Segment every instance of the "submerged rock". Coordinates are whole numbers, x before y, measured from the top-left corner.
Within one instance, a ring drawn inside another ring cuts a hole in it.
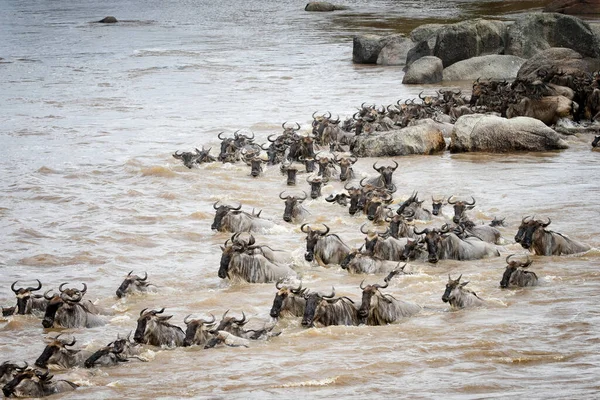
[[[308,2],[305,7],[305,11],[318,12],[329,12],[339,10],[343,10],[348,9],[348,7],[339,5],[335,5],[331,3],[327,2]]]
[[[108,16],[104,18],[96,22],[101,23],[116,23],[119,21],[113,16]]]

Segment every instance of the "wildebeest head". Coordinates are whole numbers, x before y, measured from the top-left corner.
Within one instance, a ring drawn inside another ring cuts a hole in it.
[[[307,194],[303,191],[304,197],[302,198],[289,195],[285,197],[283,195],[284,191],[279,194],[280,199],[285,200],[285,207],[283,215],[283,220],[287,222],[291,222],[294,216],[294,210],[307,198]]]
[[[263,171],[262,167],[263,161],[261,158],[255,156],[253,157],[245,157],[244,159],[245,163],[251,167],[251,171],[250,175],[253,177],[258,177],[261,173]]]
[[[441,230],[433,229],[431,230],[427,228],[420,232],[415,229],[415,234],[419,235],[424,234],[423,240],[427,246],[428,254],[428,261],[431,263],[436,263],[440,260],[438,254],[441,248],[443,238],[445,237],[444,234],[448,233],[450,229],[448,225],[444,225]]]
[[[134,334],[134,341],[138,343],[144,343],[144,339],[146,335],[146,332],[150,332],[154,330],[157,324],[168,321],[173,316],[166,316],[158,315],[164,313],[165,307],[160,310],[149,310],[146,308],[140,312],[140,315],[137,321],[137,327]]]
[[[389,227],[383,232],[377,232],[373,230],[365,230],[366,223],[360,226],[360,232],[368,236],[365,237],[365,253],[373,255],[375,248],[377,243],[380,238],[385,239],[389,234]]]
[[[348,187],[348,183],[344,187],[348,192],[348,193],[350,200],[349,215],[353,215],[360,210],[359,204],[360,198],[362,194],[362,189],[360,188]]]
[[[348,200],[349,196],[347,194],[343,193],[338,193],[340,194],[332,194],[328,196],[325,200],[328,202],[333,203],[337,203],[342,206],[344,206],[344,207],[348,205]]]
[[[385,219],[386,222],[389,222],[389,235],[395,238],[399,238],[401,232],[400,228],[401,224],[405,229],[408,224],[406,223],[413,220],[415,214],[414,210],[408,209],[404,213],[400,215],[396,214],[395,215],[389,210],[388,214]]]
[[[222,254],[220,262],[220,267],[218,273],[219,278],[224,279],[228,277],[228,270],[231,259],[236,252],[240,253],[248,249],[248,247],[255,245],[255,239],[253,235],[249,236],[248,242],[243,241],[239,239],[240,232],[233,234],[231,238],[226,240],[223,246],[221,246]],[[231,244],[228,242],[231,241]]]
[[[499,219],[496,217],[495,216],[491,222],[490,222],[489,226],[494,227],[500,226],[505,227],[505,218]]]
[[[442,207],[443,207],[444,200],[443,196],[441,199],[437,199],[432,196],[432,214],[436,216],[440,214],[441,212]]]
[[[56,314],[60,307],[66,307],[70,309],[76,304],[80,302],[87,290],[87,285],[83,282],[83,290],[81,290],[71,288],[63,289],[66,283],[62,283],[59,287],[60,294],[56,294],[49,297],[48,293],[52,290],[49,290],[44,293],[44,297],[48,302],[42,322],[42,326],[45,328],[49,328],[54,325]]]
[[[460,283],[460,281],[462,274],[456,280],[452,280],[450,276],[447,284],[446,285],[445,291],[442,297],[442,301],[446,303],[448,302],[452,302],[453,299],[455,299],[461,289],[469,283],[468,281],[466,282]]]
[[[363,287],[364,280],[360,283],[360,288],[363,292],[362,297],[362,302],[358,312],[359,320],[359,324],[366,324],[370,309],[372,305],[371,301],[373,297],[379,290],[379,289],[388,287],[389,283],[389,280],[386,280],[384,285],[374,284]],[[385,297],[381,296],[382,299],[387,300]]]
[[[119,287],[116,292],[116,297],[120,298],[124,297],[127,293],[132,293],[137,291],[144,292],[149,284],[150,283],[146,282],[147,278],[147,274],[145,271],[145,275],[143,278],[136,275],[132,275],[133,270],[128,273],[128,274],[122,283]]]
[[[243,326],[248,322],[246,318],[245,314],[242,310],[242,317],[241,319],[234,317],[228,317],[227,315],[229,311],[228,309],[223,315],[221,320],[218,326],[214,331],[226,331],[232,333],[233,331],[237,331],[241,330]]]
[[[293,288],[288,286],[283,286],[283,281],[281,280],[276,283],[277,292],[276,294],[270,312],[270,316],[273,318],[279,318],[282,307],[284,302],[288,296],[293,295],[301,296],[305,293],[307,289],[302,289],[302,283],[297,288]]]
[[[329,181],[326,179],[321,177],[317,177],[313,178],[309,176],[306,180],[310,184],[311,188],[310,198],[315,199],[321,196],[321,192],[322,186],[325,182],[325,184]]]
[[[399,207],[396,212],[399,216],[400,215],[406,212],[408,207],[414,203],[423,203],[418,200],[418,192],[413,192],[409,198],[402,203]]]
[[[304,295],[306,302],[305,311],[302,320],[301,324],[308,327],[312,326],[315,318],[315,314],[320,303],[322,301],[325,299],[332,299],[335,295],[335,288],[332,287],[332,293],[329,295],[325,295],[321,293],[315,292],[310,292]]]
[[[184,322],[186,326],[185,338],[182,346],[186,347],[190,346],[194,344],[198,344],[203,345],[207,341],[211,334],[210,332],[214,327],[216,319],[214,315],[211,314],[212,320],[198,319],[189,319],[190,315],[189,315],[184,318]]]
[[[217,208],[218,201],[213,204],[213,207],[216,211],[214,220],[211,226],[211,230],[219,230],[221,227],[223,218],[231,211],[238,211],[242,208],[241,204],[236,208],[231,206],[225,205],[219,205]]]
[[[393,198],[391,194],[378,191],[373,191],[368,194],[367,198],[366,207],[366,211],[367,217],[369,221],[373,221],[378,220],[374,223],[377,223],[381,222],[381,219],[384,214],[387,204],[390,204]]]
[[[408,239],[406,244],[401,255],[400,256],[400,260],[403,261],[414,260],[417,256],[417,251],[425,249],[425,242],[422,238],[418,238],[420,239],[412,240]]]
[[[298,160],[303,163],[305,167],[305,171],[308,173],[311,173],[315,171],[316,167],[316,160],[312,157],[302,157]]]
[[[394,162],[395,166],[385,166],[377,167],[377,163],[376,161],[373,165],[373,169],[374,169],[380,173],[380,178],[386,188],[391,188],[393,184],[392,181],[392,175],[394,171],[398,168],[398,164],[395,160]]]
[[[286,182],[288,186],[295,186],[296,184],[296,178],[298,170],[296,167],[292,167],[290,162],[287,164],[282,164],[281,168],[280,168],[282,172],[283,173],[287,174],[287,178]]]
[[[48,343],[44,350],[35,362],[35,365],[41,368],[47,368],[48,364],[59,365],[66,367],[71,367],[66,359],[78,352],[78,350],[68,349],[76,343],[76,339],[73,337],[69,343],[69,341],[58,339],[62,335],[60,334],[54,338],[49,339]]]
[[[235,139],[222,137],[223,132],[218,133],[218,137],[221,141],[220,152],[218,159],[224,163],[229,161],[230,162],[234,162],[236,157],[235,154],[241,148],[235,143]]]
[[[16,374],[23,371],[29,367],[26,361],[25,366],[21,367],[14,363],[11,363],[5,360],[0,366],[0,386],[4,385],[13,379]]]
[[[451,200],[453,196],[450,196],[447,203],[453,205],[454,211],[453,223],[459,223],[460,219],[464,216],[465,211],[473,209],[475,205],[476,201],[472,196],[472,203],[464,201],[456,201],[452,202]]]
[[[325,231],[317,230],[318,229],[313,229],[307,224],[303,224],[301,227],[301,231],[307,234],[306,240],[307,244],[307,251],[305,254],[305,260],[310,262],[314,260],[314,253],[315,247],[319,239],[326,236],[329,233],[330,229],[327,225],[323,224],[326,229]]]
[[[510,258],[516,254],[512,254],[506,257],[507,266],[503,274],[502,278],[500,282],[500,288],[507,288],[509,285],[511,275],[519,268],[527,268],[532,262],[528,256],[526,262],[519,261],[517,260],[509,261]]]
[[[318,176],[320,176],[325,178],[330,176],[330,174],[328,170],[333,164],[334,160],[333,160],[326,156],[319,156],[317,153],[316,158],[316,159],[318,166]]]
[[[347,269],[349,264],[355,259],[357,255],[361,254],[362,248],[365,246],[363,245],[358,249],[351,249],[351,250],[341,262],[339,266],[343,269]]]
[[[84,365],[87,368],[92,368],[98,363],[102,364],[104,357],[108,357],[117,362],[128,362],[127,356],[135,346],[139,346],[139,344],[130,342],[131,331],[130,334],[125,338],[121,338],[117,334],[117,339],[106,346],[100,349],[95,352],[85,360]]]
[[[548,218],[548,222],[544,223],[539,220],[535,220],[531,219],[526,223],[526,227],[523,229],[523,233],[520,242],[523,248],[528,249],[532,246],[533,236],[536,230],[540,228],[545,228],[551,224],[551,220],[552,219]]]
[[[184,165],[185,166],[190,169],[191,169],[196,162],[197,158],[197,154],[190,152],[183,152],[179,153],[177,150],[176,152],[172,154],[173,157],[182,161]]]
[[[32,304],[31,300],[33,291],[37,291],[41,289],[42,285],[40,281],[36,279],[38,283],[38,287],[16,288],[17,280],[11,285],[11,289],[15,294],[17,298],[17,313],[21,315],[27,314],[31,312]]]
[[[3,393],[6,398],[13,397],[43,397],[47,395],[45,386],[49,383],[53,376],[54,375],[49,375],[49,371],[42,373],[33,369],[27,369],[17,373],[11,381],[4,385],[2,389]]]
[[[592,147],[599,147],[600,145],[600,136],[595,136],[595,137],[592,143]]]

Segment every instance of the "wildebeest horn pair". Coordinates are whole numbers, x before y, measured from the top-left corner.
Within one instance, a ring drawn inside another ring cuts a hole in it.
[[[42,285],[39,279],[36,279],[37,283],[38,281],[38,286],[37,288],[29,287],[25,290],[30,292],[40,290],[42,287]],[[19,292],[19,289],[15,289],[15,287],[18,281],[15,281],[11,286],[11,290],[16,294],[20,293]]]

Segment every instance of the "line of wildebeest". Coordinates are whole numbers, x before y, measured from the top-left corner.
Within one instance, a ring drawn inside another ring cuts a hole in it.
[[[350,215],[365,215],[368,220],[359,226],[366,239],[360,249],[352,248],[326,225],[319,226],[303,223],[308,214],[302,203],[309,195],[278,194],[284,204],[283,221],[299,225],[306,237],[305,261],[325,267],[338,266],[352,274],[383,274],[383,284],[360,284],[363,299],[359,304],[347,297],[313,291],[302,286],[290,252],[257,243],[253,233],[267,233],[276,223],[261,217],[259,213],[241,211],[242,204],[234,206],[216,202],[212,230],[233,233],[223,246],[218,277],[225,279],[255,283],[275,283],[277,290],[270,313],[273,320],[256,330],[244,328],[248,321],[244,313],[238,318],[224,314],[219,324],[213,315],[208,319],[184,318],[185,330],[169,322],[172,316],[163,315],[164,310],[144,309],[140,312],[134,336],[120,337],[94,352],[74,348],[76,338],[60,335],[46,339],[48,344],[33,366],[6,361],[0,365],[0,383],[6,397],[39,397],[75,389],[77,385],[70,381],[53,379],[47,368],[64,370],[75,367],[113,366],[143,357],[144,345],[169,347],[186,346],[214,347],[218,345],[247,346],[250,340],[263,340],[279,334],[273,332],[279,317],[301,317],[301,326],[358,325],[386,325],[417,314],[423,307],[383,292],[394,276],[410,273],[404,269],[409,261],[436,263],[443,259],[472,260],[500,256],[499,245],[504,242],[498,226],[505,226],[504,219],[494,219],[487,225],[473,222],[466,213],[475,207],[476,199],[432,198],[431,210],[425,208],[415,192],[402,202],[394,202],[393,174],[398,167],[398,162],[372,164],[378,175],[355,182],[353,144],[357,136],[403,127],[423,118],[453,121],[461,115],[472,112],[515,113],[516,105],[535,104],[558,86],[543,76],[539,82],[474,82],[472,97],[463,96],[459,90],[440,90],[436,96],[419,96],[423,102],[406,101],[380,108],[363,104],[353,117],[343,122],[329,114],[313,113],[312,134],[300,135],[300,125],[283,124],[283,133],[268,136],[269,144],[257,145],[254,136],[235,132],[233,137],[217,136],[221,141],[220,154],[214,158],[206,149],[172,154],[188,168],[207,162],[246,162],[251,168],[250,176],[260,177],[265,165],[279,165],[289,187],[297,185],[297,174],[306,173],[311,199],[320,198],[322,185],[335,180],[345,183],[343,191],[328,196],[325,201],[348,208]],[[104,325],[112,311],[100,309],[84,297],[88,287],[72,288],[66,283],[39,296],[43,284],[38,280],[36,286],[18,287],[16,281],[10,286],[17,299],[17,306],[2,308],[3,316],[31,314],[42,317],[43,328],[89,328]],[[591,248],[547,228],[550,222],[524,217],[513,239],[535,254],[544,256],[581,253]],[[533,286],[538,282],[537,274],[526,269],[533,263],[530,259],[516,260],[512,254],[506,257],[506,265],[500,284],[502,288]],[[462,275],[455,279],[449,278],[441,299],[455,309],[484,305],[485,301],[461,282]],[[153,289],[146,276],[134,275],[132,270],[115,292],[118,298]],[[451,222],[443,217],[442,206],[447,203],[454,208]],[[586,115],[600,112],[591,100],[585,103]],[[430,226],[419,230],[414,224],[415,219]],[[599,78],[594,75],[592,92],[596,93]],[[540,111],[530,107],[524,114]]]

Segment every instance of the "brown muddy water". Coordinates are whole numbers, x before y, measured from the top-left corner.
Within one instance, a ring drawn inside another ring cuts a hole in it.
[[[136,319],[143,307],[165,308],[173,323],[182,326],[184,317],[245,313],[256,328],[270,321],[269,312],[275,292],[274,284],[234,284],[217,278],[220,247],[230,235],[210,231],[216,201],[242,203],[245,210],[262,209],[262,215],[278,223],[269,233],[255,235],[259,242],[290,251],[305,287],[326,292],[334,285],[337,293],[360,301],[359,282],[382,283],[383,276],[351,276],[339,268],[322,268],[304,261],[305,237],[296,225],[282,222],[283,204],[277,193],[288,188],[277,167],[267,168],[262,177],[253,180],[244,164],[212,164],[189,170],[170,156],[176,150],[218,146],[217,132],[253,131],[261,144],[286,121],[298,122],[307,133],[314,110],[349,117],[362,102],[387,104],[415,96],[424,88],[402,86],[402,68],[352,65],[351,36],[358,31],[393,31],[388,22],[396,18],[424,22],[456,20],[481,14],[480,2],[352,1],[350,10],[332,15],[303,13],[304,2],[288,1],[265,4],[254,2],[95,2],[5,2],[0,17],[0,100],[1,187],[0,202],[0,301],[5,307],[15,303],[10,283],[42,281],[45,289],[56,288],[63,282],[88,284],[87,297],[116,313],[103,328],[66,330],[81,348],[94,350],[136,328]],[[436,265],[411,263],[413,274],[395,279],[385,292],[426,307],[419,315],[390,326],[302,328],[299,319],[282,319],[275,329],[283,333],[267,342],[252,342],[249,348],[188,349],[147,348],[146,360],[118,367],[54,372],[81,385],[77,391],[56,398],[328,398],[399,398],[416,399],[541,398],[592,399],[600,394],[600,311],[598,156],[590,150],[591,136],[569,137],[569,150],[537,154],[416,156],[395,158],[400,165],[394,176],[398,203],[415,191],[429,203],[430,196],[476,197],[477,205],[470,216],[485,224],[495,216],[507,218],[500,258],[469,262],[441,261]],[[504,291],[498,288],[508,253],[527,254],[513,239],[522,216],[552,217],[551,228],[595,247],[581,256],[535,257],[531,268],[541,278],[539,287]],[[0,359],[33,363],[56,330],[44,330],[36,317],[0,318]],[[358,228],[366,219],[321,199],[304,203],[310,214],[307,223],[325,223],[349,245],[358,246],[364,239]],[[463,278],[487,303],[487,307],[453,312],[440,300],[449,275]],[[147,273],[157,292],[118,300],[115,291],[128,271]],[[505,2],[487,2],[489,13],[519,12],[523,3],[537,7],[538,2],[511,2],[515,8],[503,10]],[[372,176],[374,159],[360,159],[356,168],[359,177]],[[89,23],[110,14],[125,22],[110,27]],[[323,191],[327,194],[341,191],[342,183],[334,179]],[[309,189],[301,182],[293,192]],[[440,227],[444,218],[431,222]]]

